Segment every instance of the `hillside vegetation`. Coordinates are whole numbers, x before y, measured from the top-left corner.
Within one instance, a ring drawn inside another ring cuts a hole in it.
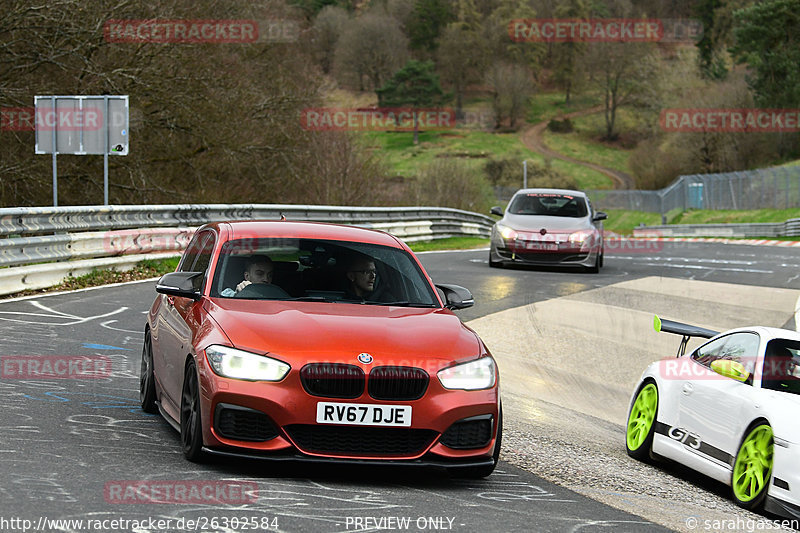
[[[110,203],[300,203],[354,205],[443,205],[484,211],[495,202],[494,189],[520,187],[522,160],[529,160],[529,185],[607,188],[613,185],[606,176],[577,164],[544,158],[521,143],[520,132],[541,121],[555,121],[543,138],[550,148],[633,175],[639,188],[660,188],[681,174],[730,171],[799,160],[798,133],[666,132],[659,122],[661,110],[673,108],[800,108],[800,29],[791,14],[800,12],[800,0],[683,0],[655,3],[648,0],[566,1],[528,0],[260,0],[250,2],[182,1],[169,3],[62,0],[33,7],[25,0],[5,0],[0,25],[0,206],[50,205],[52,198],[51,158],[33,154],[34,132],[9,124],[10,110],[31,107],[34,95],[128,95],[130,99],[130,154],[110,159]],[[514,41],[508,31],[510,21],[549,18],[627,18],[694,19],[704,25],[696,41],[635,43],[555,43]],[[325,131],[303,123],[304,111],[322,107],[358,109],[376,106],[452,109],[459,122],[448,129],[404,131]],[[238,42],[127,42],[108,38],[108,21],[251,20],[262,29],[257,40]],[[59,156],[57,165],[60,204],[96,204],[102,201],[103,162],[101,156]],[[555,120],[566,113],[598,107],[598,112],[565,123]]]

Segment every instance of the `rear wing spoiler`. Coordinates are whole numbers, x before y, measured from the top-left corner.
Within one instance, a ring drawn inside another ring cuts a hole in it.
[[[704,328],[661,318],[656,315],[654,317],[654,327],[655,331],[677,334],[683,336],[678,350],[677,357],[684,356],[689,339],[693,337],[711,338],[719,334],[719,332]]]

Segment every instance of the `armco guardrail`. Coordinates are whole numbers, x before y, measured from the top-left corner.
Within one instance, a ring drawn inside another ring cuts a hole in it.
[[[776,223],[743,223],[721,224],[700,224],[692,225],[684,224],[649,226],[634,227],[634,237],[727,237],[738,238],[761,237],[793,237],[800,236],[800,219],[791,219],[784,222]]]
[[[290,220],[303,220],[346,224],[383,230],[409,242],[456,236],[473,236],[488,237],[494,220],[488,216],[449,208],[422,207],[386,208],[261,204],[243,205],[193,205],[5,208],[0,210],[0,268],[0,285],[0,295],[55,285],[67,276],[87,273],[96,268],[128,269],[143,259],[173,256],[185,248],[197,226],[213,221],[255,219],[278,220],[283,216]]]
[[[390,208],[286,205],[270,204],[247,204],[229,205],[210,204],[206,205],[192,205],[69,207],[0,208],[0,236],[45,234],[49,233],[154,227],[198,226],[206,222],[242,219],[279,219],[282,214],[291,220],[304,220],[339,223],[371,227],[375,224],[387,225],[427,221],[434,226],[444,226],[444,233],[448,231],[447,227],[467,223],[490,228],[493,221],[490,217],[457,209],[430,207],[398,207]],[[432,227],[435,235],[438,228]]]

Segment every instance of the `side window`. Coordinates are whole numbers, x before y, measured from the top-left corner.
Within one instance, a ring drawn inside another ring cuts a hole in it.
[[[207,239],[208,232],[202,232],[194,236],[182,258],[178,271],[183,272],[190,272],[204,241]]]
[[[203,240],[193,266],[192,267],[192,271],[199,272],[205,272],[208,268],[211,258],[215,242],[213,233],[209,231],[210,232],[206,232],[206,236]]]
[[[753,373],[760,340],[758,335],[754,333],[744,332],[731,334],[708,343],[697,349],[691,356],[692,359],[704,366],[709,367],[713,361],[720,359],[732,360],[741,363],[749,373]]]

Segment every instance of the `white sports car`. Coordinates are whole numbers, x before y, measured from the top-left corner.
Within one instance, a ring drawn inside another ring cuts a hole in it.
[[[769,512],[800,519],[800,332],[764,327],[747,327],[734,329],[721,333],[660,318],[655,316],[655,330],[683,336],[677,358],[655,361],[644,371],[630,402],[626,434],[626,447],[629,455],[642,461],[661,455],[731,486],[733,498],[738,505],[750,509],[763,508]],[[702,337],[710,339],[688,355],[684,352],[690,337]]]

